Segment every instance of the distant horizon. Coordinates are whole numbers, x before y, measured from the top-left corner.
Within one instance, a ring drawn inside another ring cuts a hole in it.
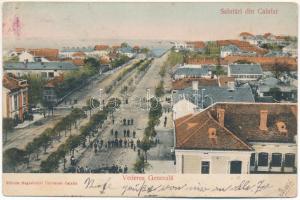
[[[115,41],[158,41],[171,42],[180,41],[209,41],[227,39],[237,39],[240,32],[249,32],[256,35],[263,34],[269,32],[275,35],[282,35],[297,36],[298,17],[297,14],[297,4],[291,3],[207,3],[203,2],[193,3],[172,3],[168,2],[160,3],[103,3],[95,2],[91,3],[75,2],[71,3],[61,2],[7,2],[3,4],[3,48],[8,49],[18,47],[32,48],[39,47],[57,46],[57,48],[61,48],[65,44],[71,46],[78,46],[84,44],[89,45],[96,40],[98,44]],[[255,10],[257,13],[252,15],[242,14],[241,15],[224,13],[237,9],[241,10],[245,12],[249,9]],[[258,14],[260,10],[277,10],[277,14]]]

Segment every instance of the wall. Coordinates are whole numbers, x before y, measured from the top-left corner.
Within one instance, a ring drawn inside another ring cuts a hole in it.
[[[181,150],[175,149],[176,163],[176,173],[201,173],[201,161],[210,161],[210,174],[230,174],[230,161],[236,161],[234,160],[242,161],[242,173],[245,174],[250,173],[250,161],[251,151],[225,151],[193,150]]]

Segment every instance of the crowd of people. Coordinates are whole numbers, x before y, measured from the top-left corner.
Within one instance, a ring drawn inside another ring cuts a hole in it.
[[[87,166],[86,167],[78,166],[73,166],[67,169],[67,172],[72,173],[128,173],[128,169],[127,165],[123,166],[124,167],[120,166],[114,164],[110,166],[106,166],[95,168],[91,168]]]

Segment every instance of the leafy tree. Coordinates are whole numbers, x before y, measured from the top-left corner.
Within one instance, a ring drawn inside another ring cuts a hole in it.
[[[144,156],[142,156],[138,157],[138,158],[134,165],[134,171],[137,173],[144,173],[144,170],[150,166],[150,164],[145,162]]]
[[[80,145],[81,141],[81,139],[80,135],[75,135],[77,136],[70,136],[66,142],[66,145],[71,152],[72,152],[72,156],[74,156],[74,154],[75,148],[76,148]]]
[[[160,97],[164,95],[164,82],[162,81],[161,80],[159,84],[155,89],[155,95],[158,97]]]
[[[214,74],[218,76],[226,74],[225,73],[223,69],[222,66],[218,65],[216,67],[216,71],[215,69]]]
[[[11,118],[3,118],[3,123],[2,121],[3,126],[4,140],[4,144],[7,140],[8,134],[8,132],[13,130],[15,126],[15,123],[13,119]]]
[[[122,43],[121,44],[121,48],[125,48],[129,47],[129,44],[125,42],[124,42]]]
[[[283,63],[275,62],[273,66],[272,67],[272,71],[275,77],[275,78],[279,79],[284,73],[289,73],[290,71],[290,70],[287,64],[285,63]]]
[[[90,57],[88,59],[87,57],[84,61],[84,62],[86,66],[91,68],[94,72],[99,72],[100,68],[100,64],[99,60],[95,59],[97,58]]]
[[[27,80],[29,86],[28,89],[28,101],[30,105],[36,105],[40,103],[42,104],[43,100],[43,86],[45,85],[46,81],[46,80],[39,76],[38,77],[33,75],[24,75],[22,78]]]
[[[23,150],[22,150],[15,148],[9,148],[11,149],[7,149],[3,154],[3,171],[7,173],[12,172],[16,172],[16,166],[20,164],[20,163],[24,163],[26,160],[25,155],[26,157],[26,152]]]
[[[148,137],[144,137],[139,146],[139,149],[140,147],[143,151],[145,156],[145,162],[147,162],[147,151],[150,149],[151,145],[150,141]]]

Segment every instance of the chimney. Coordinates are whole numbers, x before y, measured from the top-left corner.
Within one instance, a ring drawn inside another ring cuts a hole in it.
[[[208,138],[211,139],[216,139],[217,138],[216,129],[214,128],[209,128],[208,131]]]
[[[223,127],[224,127],[224,122],[225,114],[225,110],[221,108],[218,108],[217,111],[217,116],[219,124]]]
[[[195,91],[199,90],[198,89],[198,81],[192,81],[192,89]]]
[[[268,110],[261,110],[260,113],[260,124],[259,129],[263,131],[267,131],[268,129],[267,124]]]

